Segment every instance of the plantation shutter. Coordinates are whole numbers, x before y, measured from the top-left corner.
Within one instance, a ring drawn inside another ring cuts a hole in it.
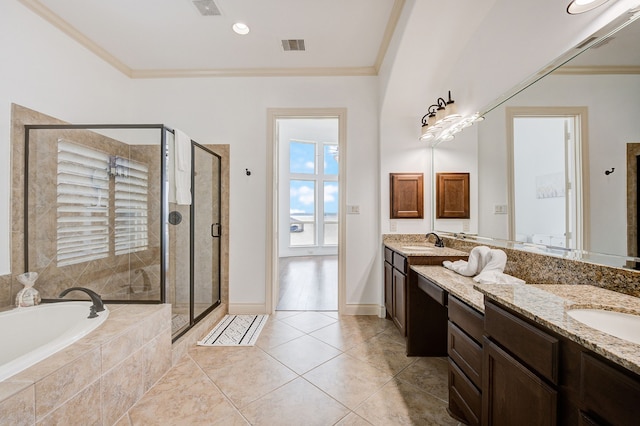
[[[58,143],[57,180],[57,266],[70,265],[107,257],[109,249],[109,177],[108,173],[109,155],[59,138]]]
[[[148,213],[148,167],[144,164],[123,158],[115,157],[115,255],[131,253],[147,249],[148,243],[148,223],[147,219]]]

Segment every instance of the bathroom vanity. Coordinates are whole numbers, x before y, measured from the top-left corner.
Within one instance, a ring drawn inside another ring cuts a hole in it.
[[[403,336],[411,340],[409,332],[412,320],[416,324],[422,324],[425,319],[419,313],[420,300],[414,300],[414,305],[410,306],[411,294],[421,295],[413,291],[416,284],[417,276],[409,274],[410,267],[414,265],[441,265],[444,260],[454,261],[468,258],[468,253],[448,248],[436,247],[432,244],[426,242],[424,237],[420,240],[407,240],[385,241],[384,256],[384,281],[385,307],[387,315],[392,320]],[[408,355],[424,355],[413,350],[408,346]]]
[[[443,291],[448,322],[437,326],[447,330],[447,352],[449,367],[449,413],[466,424],[560,424],[565,425],[636,424],[640,415],[640,345],[591,328],[573,318],[570,313],[574,309],[593,308],[640,314],[640,299],[589,285],[481,285],[442,267],[428,266],[413,266],[410,271]]]

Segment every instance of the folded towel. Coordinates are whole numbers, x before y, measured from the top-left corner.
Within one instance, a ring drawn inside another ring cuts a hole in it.
[[[521,279],[512,276],[495,270],[490,270],[488,271],[484,271],[479,274],[473,278],[474,281],[481,284],[525,284],[525,281]]]
[[[473,248],[470,253],[468,261],[461,260],[453,262],[449,261],[444,261],[443,266],[465,276],[473,276],[482,271],[489,261],[488,255],[491,251],[489,247],[485,246],[479,246]]]
[[[493,271],[503,272],[506,265],[507,257],[504,251],[497,249],[491,249],[487,257],[488,261],[485,266],[478,272]]]
[[[192,200],[191,195],[191,148],[191,139],[182,131],[175,129],[175,148],[174,165],[175,187],[175,195],[176,203],[182,205],[190,205]]]

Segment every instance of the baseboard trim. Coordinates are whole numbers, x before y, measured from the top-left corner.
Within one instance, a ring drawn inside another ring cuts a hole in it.
[[[229,303],[229,314],[243,315],[244,314],[268,314],[265,304],[233,304]]]
[[[340,314],[347,315],[371,315],[380,316],[380,306],[376,304],[348,304],[344,306],[344,311]]]

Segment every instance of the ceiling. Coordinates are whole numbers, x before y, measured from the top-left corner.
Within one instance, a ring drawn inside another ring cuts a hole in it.
[[[217,16],[203,16],[191,0],[19,0],[25,5],[130,77],[136,78],[204,76],[277,75],[376,75],[382,62],[405,0],[213,0],[222,15]],[[304,39],[306,51],[284,51],[281,42],[285,39]],[[243,36],[234,33],[231,28],[238,20],[250,26],[250,33]]]

